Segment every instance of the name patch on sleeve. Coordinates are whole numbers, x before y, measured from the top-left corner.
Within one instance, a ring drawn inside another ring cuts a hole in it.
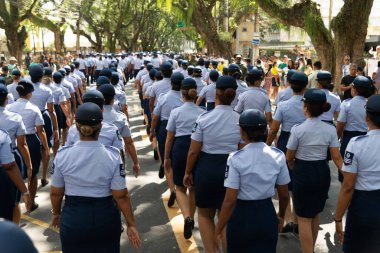
[[[53,163],[50,171],[51,175],[53,175],[54,174],[55,164]]]
[[[227,164],[225,174],[225,179],[227,179],[229,174],[229,167]]]
[[[347,167],[347,165],[351,165],[353,161],[354,154],[352,152],[346,151],[344,157],[344,163]]]
[[[195,132],[198,126],[198,123],[195,123],[193,127],[192,132],[193,134]]]
[[[124,169],[124,164],[120,164],[120,168],[119,166],[120,170],[120,176],[124,178],[125,178],[126,174],[125,167]]]

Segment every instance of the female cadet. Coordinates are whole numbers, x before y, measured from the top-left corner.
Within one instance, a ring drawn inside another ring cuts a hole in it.
[[[286,75],[286,88],[282,90],[279,91],[277,96],[275,100],[275,105],[278,105],[280,102],[288,100],[293,96],[293,91],[291,87],[291,85],[289,81],[291,79],[292,75],[296,73],[297,72],[293,69],[290,69]]]
[[[192,235],[192,229],[194,226],[195,198],[193,189],[189,189],[189,196],[187,196],[187,189],[183,184],[183,178],[185,173],[187,156],[191,141],[191,132],[195,122],[199,115],[206,111],[195,105],[194,101],[197,96],[197,86],[195,80],[191,78],[187,78],[182,81],[181,89],[183,105],[173,110],[170,114],[167,126],[167,135],[165,147],[165,158],[164,162],[165,170],[169,171],[172,166],[173,178],[176,191],[177,202],[185,219],[184,228],[184,235],[185,239],[189,239]]]
[[[365,109],[366,99],[374,93],[375,89],[373,85],[371,80],[363,76],[359,76],[354,79],[351,90],[352,99],[347,99],[342,102],[338,119],[337,120],[337,128],[338,138],[341,139],[341,143],[340,152],[342,157],[344,156],[346,148],[351,138],[358,136],[365,135],[367,132],[367,125],[365,119]],[[343,180],[343,175],[339,171],[339,181],[342,182]]]
[[[111,75],[110,83],[114,86],[116,94],[115,95],[115,99],[118,100],[119,104],[119,110],[116,110],[123,113],[129,118],[128,112],[128,108],[126,95],[118,86],[119,80],[120,82],[119,76],[117,72],[112,72],[112,77]]]
[[[294,72],[291,77],[288,81],[293,92],[293,96],[289,100],[281,102],[278,104],[270,129],[266,143],[270,146],[277,136],[277,134],[281,125],[281,132],[277,142],[277,148],[286,153],[287,149],[286,148],[292,127],[299,124],[303,123],[306,119],[304,114],[302,98],[308,83],[308,77],[304,73],[298,72]],[[290,203],[286,211],[285,221],[287,224],[284,228],[282,232],[298,232],[298,226],[296,222],[296,217],[294,217],[294,211],[292,212]],[[290,182],[288,186],[290,192],[292,190],[292,183]],[[291,177],[292,179],[292,171],[289,171]]]
[[[267,130],[267,121],[263,112],[255,109],[249,109],[241,114],[239,121],[241,137],[245,143],[249,143],[242,150],[232,153],[228,158],[224,184],[227,189],[218,223],[215,230],[216,238],[216,245],[219,249],[221,234],[227,223],[227,252],[234,253],[243,253],[258,252],[275,253],[277,244],[278,232],[281,231],[283,225],[285,212],[289,200],[287,184],[290,180],[284,153],[276,148],[268,146],[264,143]],[[277,216],[271,199],[275,194],[275,187],[276,185],[279,198],[279,212]]]
[[[228,67],[228,75],[233,77],[236,81],[238,87],[236,91],[236,95],[234,100],[231,105],[232,108],[235,108],[238,103],[239,96],[247,90],[247,85],[245,82],[241,81],[242,75],[241,69],[240,69],[239,65],[235,64],[230,64]]]
[[[200,93],[198,99],[197,97],[196,104],[199,106],[201,104],[204,99],[206,99],[206,105],[207,111],[213,110],[215,107],[215,98],[216,88],[215,83],[219,77],[219,72],[215,70],[211,70],[209,74],[209,78],[210,82],[207,86],[203,87]]]
[[[6,86],[0,83],[0,128],[8,133],[12,143],[11,146],[12,150],[17,166],[20,171],[22,177],[25,178],[27,174],[29,181],[32,173],[32,167],[29,150],[27,145],[25,136],[26,130],[23,122],[21,116],[15,113],[8,111],[5,107],[7,104],[7,97],[8,91]],[[21,211],[19,205],[21,198],[21,193],[14,184],[11,190],[13,190],[13,194],[16,198],[13,213],[13,221],[17,224],[19,224],[21,216]]]
[[[171,82],[172,90],[165,94],[160,97],[156,106],[152,114],[152,122],[150,132],[150,141],[153,141],[153,137],[157,137],[159,153],[163,164],[163,160],[165,156],[165,145],[167,133],[166,129],[169,117],[172,110],[179,107],[183,104],[182,98],[180,93],[181,83],[184,79],[183,74],[179,72],[175,72],[171,77]],[[173,181],[173,177],[171,168],[165,169],[164,167],[164,171],[166,178],[168,186],[171,192],[168,202],[169,207],[173,206],[174,202],[176,198],[176,194],[174,185]],[[159,128],[156,134],[156,127],[159,120]]]
[[[195,67],[193,72],[193,76],[192,76],[196,82],[197,86],[197,93],[199,94],[201,91],[206,85],[206,84],[202,79],[202,68],[200,66],[196,66],[198,67]],[[204,103],[203,107],[205,105]]]
[[[235,97],[237,86],[236,79],[230,76],[223,76],[218,79],[216,83],[216,97],[215,101],[216,105],[215,109],[200,116],[194,126],[191,138],[191,143],[187,159],[186,170],[184,178],[184,185],[189,188],[195,185],[196,205],[198,208],[198,221],[202,239],[206,253],[215,253],[214,235],[215,231],[214,218],[217,210],[221,209],[222,204],[225,194],[224,181],[224,177],[227,160],[229,154],[237,150],[240,140],[239,126],[237,125],[239,116],[232,108],[231,104]],[[223,248],[226,249],[225,236],[223,238]],[[192,172],[195,172],[193,180]]]
[[[29,80],[21,80],[16,88],[20,98],[15,103],[8,105],[7,109],[12,112],[20,114],[23,122],[26,129],[26,140],[31,158],[32,170],[29,188],[30,192],[30,196],[32,205],[31,210],[32,211],[38,208],[38,204],[35,203],[35,199],[37,188],[37,174],[38,174],[41,161],[41,144],[43,148],[42,152],[46,152],[45,157],[48,157],[48,153],[49,149],[45,132],[44,127],[44,122],[43,117],[39,108],[30,102],[34,89],[33,85]]]
[[[55,142],[59,141],[58,126],[56,114],[54,108],[52,91],[44,85],[41,82],[43,75],[43,68],[39,65],[34,65],[29,67],[29,72],[34,88],[33,94],[31,98],[30,97],[30,102],[38,107],[43,117],[44,121],[44,127],[47,139],[48,145],[48,149],[42,152],[42,176],[41,183],[42,187],[47,186],[48,182],[46,178],[47,176],[47,171],[50,159],[50,149]]]
[[[332,80],[332,76],[330,72],[326,71],[319,71],[317,75],[317,88],[321,89],[326,94],[327,102],[330,103],[331,107],[329,111],[328,112],[324,112],[320,117],[321,120],[327,122],[331,124],[333,124],[333,120],[338,118],[339,113],[341,104],[340,97],[336,95],[329,91],[329,89],[331,85]]]
[[[104,146],[98,141],[103,115],[99,107],[93,103],[86,103],[78,107],[76,115],[76,126],[80,135],[80,141],[71,146],[62,147],[58,152],[52,168],[52,185],[50,195],[52,206],[52,227],[60,227],[60,235],[63,252],[95,252],[93,251],[116,253],[120,252],[120,215],[118,209],[123,213],[128,225],[127,234],[134,247],[140,247],[140,239],[135,223],[125,179],[126,173],[118,149],[110,146]],[[62,201],[65,194],[65,203],[62,210]],[[71,159],[77,155],[80,159]],[[117,208],[113,199],[117,204]]]
[[[341,244],[343,241],[343,251],[346,253],[354,253],[358,252],[375,253],[380,252],[380,246],[379,242],[380,234],[380,219],[379,215],[380,209],[380,156],[377,154],[380,147],[380,95],[374,95],[368,99],[366,106],[366,121],[368,125],[369,131],[366,135],[352,138],[347,147],[344,158],[344,164],[342,171],[344,174],[344,179],[341,188],[335,218],[336,228]],[[342,219],[347,207],[348,211],[346,221],[345,231],[343,234],[342,223]]]
[[[330,105],[326,99],[326,95],[322,90],[316,89],[308,89],[304,95],[304,112],[307,119],[305,122],[292,128],[290,137],[288,141],[286,154],[288,165],[293,171],[293,200],[299,226],[300,242],[303,253],[313,253],[319,229],[319,213],[323,211],[328,195],[331,180],[329,164],[326,160],[327,154],[329,148],[332,159],[340,171],[342,164],[342,159],[339,152],[339,144],[336,132],[335,127],[320,120],[319,117],[323,112],[329,111]]]

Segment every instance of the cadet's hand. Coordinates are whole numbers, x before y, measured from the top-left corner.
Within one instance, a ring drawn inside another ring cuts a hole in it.
[[[185,174],[183,181],[184,186],[188,187],[186,188],[191,188],[193,185],[193,176],[190,174]]]
[[[128,226],[127,228],[127,232],[128,238],[131,242],[132,244],[135,248],[139,248],[141,245],[141,241],[139,235],[139,234],[136,227],[134,226]]]
[[[22,196],[23,200],[25,204],[26,210],[27,208],[27,213],[30,214],[31,210],[31,206],[32,204],[30,198],[29,192],[25,193]]]
[[[153,131],[151,131],[149,138],[151,143],[152,141],[153,143],[153,140],[156,136],[155,132]]]
[[[335,222],[336,230],[337,236],[338,234],[338,239],[341,244],[343,244],[344,234],[342,226],[342,222]]]
[[[54,131],[54,143],[60,142],[59,141],[59,134],[57,129],[55,130]]]
[[[28,181],[29,183],[32,177],[32,168],[27,168],[27,173]]]
[[[218,233],[216,232],[214,237],[216,250],[218,252],[220,252],[220,244],[222,240],[222,236],[221,233]]]
[[[71,125],[71,120],[68,116],[68,118],[66,118],[66,124],[69,128]]]
[[[278,224],[278,232],[280,233],[282,231],[284,222],[284,219],[282,218],[278,215],[277,214]]]
[[[136,179],[139,175],[140,168],[139,164],[134,164],[133,167],[133,172]]]
[[[171,159],[165,159],[164,162],[164,167],[165,171],[170,171],[171,165]]]
[[[60,226],[60,215],[53,215],[52,217],[52,221],[51,226],[54,228],[58,229]]]

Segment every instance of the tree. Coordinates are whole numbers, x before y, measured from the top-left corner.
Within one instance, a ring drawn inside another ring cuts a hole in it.
[[[360,63],[363,59],[363,53],[364,43],[367,35],[368,21],[374,0],[345,0],[343,6],[338,14],[331,22],[331,32],[324,24],[318,4],[311,0],[302,0],[292,6],[284,1],[276,0],[255,0],[258,5],[267,13],[271,16],[279,20],[286,25],[299,27],[305,30],[309,36],[318,56],[322,63],[324,69],[329,70],[335,75],[335,84],[338,85],[342,74],[341,66],[344,55],[350,55],[353,61]]]

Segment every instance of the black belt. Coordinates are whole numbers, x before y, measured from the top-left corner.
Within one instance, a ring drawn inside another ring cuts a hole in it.
[[[93,197],[75,196],[65,195],[65,199],[69,201],[81,202],[86,203],[92,203],[107,202],[113,199],[112,196],[102,197]]]
[[[237,199],[237,201],[241,204],[246,204],[244,203],[248,204],[255,203],[260,203],[264,202],[271,201],[271,198],[265,198],[267,199],[255,200],[245,200]]]

